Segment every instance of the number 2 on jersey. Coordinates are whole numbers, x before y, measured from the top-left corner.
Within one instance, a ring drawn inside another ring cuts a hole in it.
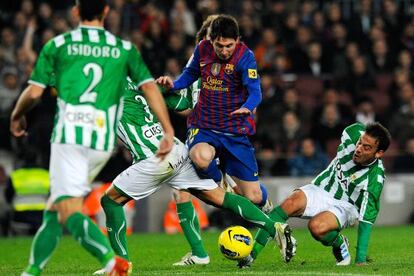
[[[79,99],[80,103],[90,102],[94,103],[96,100],[97,96],[97,92],[93,91],[98,84],[101,80],[103,74],[102,69],[98,64],[94,63],[87,63],[83,68],[83,73],[87,78],[91,73],[92,75],[92,80],[87,88],[82,94]]]

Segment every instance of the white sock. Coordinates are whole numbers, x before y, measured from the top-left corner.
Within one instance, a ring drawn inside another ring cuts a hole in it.
[[[105,267],[105,271],[108,273],[111,272],[114,267],[116,262],[115,257],[113,258],[109,261],[108,262]]]

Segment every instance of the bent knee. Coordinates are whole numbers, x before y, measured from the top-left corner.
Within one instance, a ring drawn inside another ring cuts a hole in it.
[[[313,236],[314,237],[319,240],[327,233],[328,229],[328,225],[324,222],[320,220],[315,219],[311,219],[308,224],[308,227],[310,231]]]
[[[201,169],[206,169],[214,158],[215,152],[213,147],[207,144],[202,145],[200,144],[201,145],[196,145],[190,152],[190,158],[197,167]]]

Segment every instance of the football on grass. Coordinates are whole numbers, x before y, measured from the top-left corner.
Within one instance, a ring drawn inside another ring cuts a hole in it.
[[[241,226],[232,226],[225,229],[220,235],[218,240],[218,244],[220,252],[227,258],[233,260],[239,260],[247,257],[250,253],[253,247],[253,239],[251,233],[245,228]]]

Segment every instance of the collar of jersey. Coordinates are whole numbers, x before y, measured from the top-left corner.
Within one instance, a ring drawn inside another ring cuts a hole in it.
[[[93,26],[89,26],[80,24],[79,27],[79,28],[83,28],[92,29],[104,30],[104,27]]]

